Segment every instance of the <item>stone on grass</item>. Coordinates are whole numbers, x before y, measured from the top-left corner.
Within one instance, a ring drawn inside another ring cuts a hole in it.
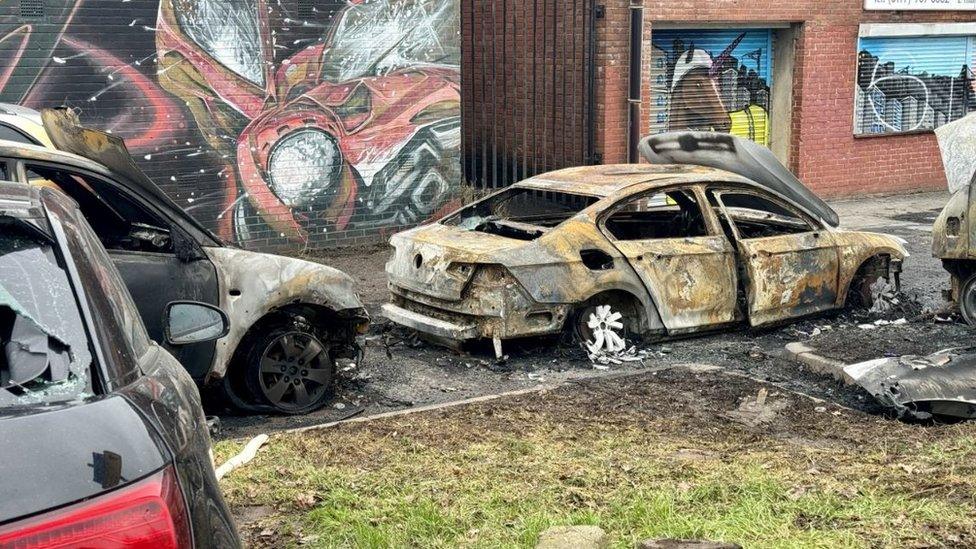
[[[600,528],[596,526],[584,525],[582,526],[558,526],[549,528],[541,533],[536,549],[605,549],[609,547],[609,539],[606,533]]]

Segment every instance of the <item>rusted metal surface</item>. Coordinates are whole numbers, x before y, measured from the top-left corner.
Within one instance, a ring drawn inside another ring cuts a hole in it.
[[[232,321],[229,333],[217,342],[214,366],[208,377],[208,382],[222,378],[238,345],[251,327],[268,313],[292,304],[308,304],[323,307],[338,314],[340,318],[351,324],[368,322],[368,316],[355,290],[353,280],[347,275],[333,268],[302,260],[226,247],[205,247],[205,251],[220,274],[220,306]],[[348,329],[354,332],[355,326],[327,326],[325,330]]]
[[[696,237],[616,241],[602,223],[622,202],[655,190],[681,188],[695,195],[698,204],[707,204],[706,187],[768,195],[817,219],[811,212],[781,195],[765,191],[764,186],[721,169],[692,166],[619,165],[571,168],[533,177],[513,187],[597,197],[597,201],[554,227],[541,227],[529,238],[513,238],[462,227],[450,219],[395,234],[391,241],[394,251],[387,268],[393,304],[386,309],[390,319],[430,335],[457,340],[480,338],[503,339],[560,332],[574,312],[603,295],[635,302],[640,319],[628,319],[640,334],[676,334],[694,332],[749,319],[755,325],[784,320],[844,306],[848,288],[864,263],[879,255],[887,258],[882,264],[893,271],[908,254],[897,238],[879,234],[846,232],[819,221],[811,232],[763,239],[729,240],[713,207],[702,208],[709,234]],[[740,299],[743,288],[748,300]],[[748,274],[740,281],[739,272]]]

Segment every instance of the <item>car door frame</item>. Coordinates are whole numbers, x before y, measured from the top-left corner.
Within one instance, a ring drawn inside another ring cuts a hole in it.
[[[160,252],[110,249],[106,250],[118,269],[124,273],[120,263],[125,262],[160,265],[161,270],[167,268],[163,263],[170,262],[185,266],[198,261],[206,262],[200,268],[211,275],[197,282],[210,287],[200,289],[210,296],[200,294],[180,296],[185,299],[204,302],[220,307],[220,273],[200,244],[183,226],[182,220],[175,219],[164,210],[157,207],[138,193],[115,180],[112,176],[94,172],[84,168],[49,160],[16,157],[11,159],[14,163],[14,171],[18,180],[31,184],[26,171],[29,165],[67,172],[103,181],[117,192],[166,224],[169,229],[174,248],[172,252]],[[212,369],[216,354],[217,341],[212,341],[180,346],[169,345],[159,336],[158,343],[178,357],[196,379],[203,379]],[[162,309],[158,315],[142,314],[143,322],[152,327],[162,322]],[[144,293],[129,285],[129,291],[137,300],[137,305],[143,304],[137,299]],[[111,208],[105,199],[100,197]]]
[[[735,237],[735,245],[741,263],[746,296],[745,311],[750,325],[756,327],[814,314],[835,308],[839,290],[840,256],[832,231],[795,203],[774,194],[756,188],[717,183],[705,187],[707,198],[715,197],[715,205],[709,200],[711,208],[721,208]],[[744,239],[722,199],[722,193],[754,195],[789,211],[808,225],[811,230],[796,233]],[[813,257],[792,257],[809,250],[823,250]]]
[[[714,211],[708,208],[703,185],[693,182],[683,182],[649,189],[623,197],[602,212],[596,222],[599,229],[607,239],[624,257],[637,274],[651,298],[666,329],[669,334],[680,334],[721,327],[741,320],[742,316],[737,299],[738,277],[736,262],[736,249],[723,232]],[[644,197],[680,190],[691,192],[705,221],[707,236],[632,240],[618,240],[606,226],[606,222],[627,204]],[[724,264],[727,276],[720,280],[701,279],[704,284],[696,290],[680,291],[699,281],[690,276],[689,264],[698,261],[701,271],[708,271],[700,261],[706,256],[719,256],[715,267]],[[652,261],[668,261],[668,268],[653,269]],[[701,294],[713,297],[710,303],[701,301]],[[680,261],[685,265],[676,265],[679,260],[694,257],[692,261]],[[676,273],[684,274],[684,278],[678,279]]]

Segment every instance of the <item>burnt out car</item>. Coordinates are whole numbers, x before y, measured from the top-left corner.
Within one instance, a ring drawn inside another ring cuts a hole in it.
[[[94,232],[73,201],[56,190],[31,187],[20,183],[0,182],[0,442],[0,471],[4,479],[0,494],[0,547],[126,547],[167,548],[240,547],[234,523],[219,490],[211,459],[211,444],[196,385],[175,357],[150,339],[127,289]],[[163,320],[170,343],[200,342],[217,338],[227,331],[227,317],[213,305],[178,301],[167,304]]]
[[[937,128],[936,132],[951,196],[947,204],[934,223],[933,232],[933,256],[942,260],[944,266],[951,276],[951,287],[947,297],[958,306],[963,317],[971,325],[976,325],[976,224],[972,221],[976,211],[976,200],[972,183],[976,173],[976,115],[971,115]]]
[[[567,169],[532,177],[463,208],[437,222],[394,235],[390,242],[395,251],[387,265],[392,301],[382,309],[390,320],[450,343],[481,338],[492,339],[500,356],[502,340],[571,330],[595,352],[623,350],[625,339],[640,336],[672,336],[721,328],[740,323],[761,326],[844,307],[853,300],[864,304],[872,299],[871,285],[883,278],[896,283],[906,251],[900,238],[838,229],[838,216],[776,160],[769,150],[743,139],[721,134],[684,132],[653,136],[642,141],[641,152],[651,165],[592,166]]]
[[[332,268],[307,261],[244,250],[225,244],[166,196],[135,164],[120,138],[78,125],[76,116],[67,109],[42,111],[44,131],[57,150],[27,144],[0,141],[0,159],[11,178],[37,186],[55,187],[72,197],[90,222],[132,294],[152,339],[166,342],[163,320],[166,305],[173,300],[190,300],[218,306],[230,319],[230,332],[218,340],[195,343],[164,343],[202,387],[219,391],[233,404],[246,410],[267,410],[295,414],[310,412],[326,403],[332,395],[337,360],[354,359],[360,353],[356,338],[368,328],[369,318],[348,276]]]

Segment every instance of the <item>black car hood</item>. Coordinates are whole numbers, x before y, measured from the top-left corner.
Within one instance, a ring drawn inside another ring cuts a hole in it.
[[[134,192],[176,216],[180,222],[214,242],[202,242],[206,244],[221,244],[220,239],[212,233],[175,203],[138,167],[128,150],[123,139],[108,133],[82,126],[75,112],[66,108],[42,109],[41,116],[44,128],[55,147],[59,150],[87,158],[104,166],[119,176],[118,183],[127,186]]]
[[[768,148],[746,139],[722,133],[687,131],[663,133],[647,137],[641,141],[639,149],[643,157],[652,164],[675,164],[703,166],[724,170],[747,178],[764,188],[791,200],[812,215],[835,227],[839,225],[839,217],[834,210],[810,190],[778,160]]]

